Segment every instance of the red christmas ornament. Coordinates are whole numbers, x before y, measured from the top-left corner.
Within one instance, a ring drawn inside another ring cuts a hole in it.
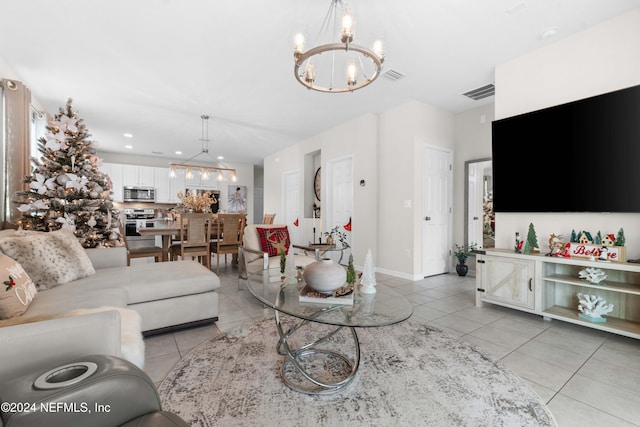
[[[352,220],[350,216],[349,222],[343,226],[344,229],[348,231],[352,231]]]

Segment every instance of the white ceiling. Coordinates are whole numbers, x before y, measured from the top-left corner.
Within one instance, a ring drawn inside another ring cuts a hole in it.
[[[387,55],[383,71],[394,70],[406,76],[395,83],[382,77],[368,87],[352,93],[328,94],[306,90],[293,78],[292,35],[303,30],[312,41],[329,7],[330,0],[247,0],[225,1],[201,0],[113,0],[100,2],[81,0],[3,0],[0,10],[0,55],[16,74],[10,77],[24,82],[41,105],[53,114],[70,99],[102,151],[184,159],[201,152],[201,114],[210,115],[208,150],[211,156],[224,155],[225,161],[261,164],[263,157],[364,113],[378,113],[413,99],[456,113],[493,102],[493,97],[476,102],[461,94],[493,81],[494,66],[574,33],[640,6],[640,0],[350,0],[356,19],[356,44],[369,45],[377,38],[384,40]],[[540,33],[556,27],[556,36],[544,40]],[[176,149],[185,153],[175,157]],[[123,133],[134,134],[130,140]]]

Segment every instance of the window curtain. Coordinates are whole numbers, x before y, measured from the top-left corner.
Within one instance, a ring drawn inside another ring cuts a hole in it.
[[[12,203],[17,191],[25,190],[29,187],[22,182],[25,176],[30,175],[30,133],[31,93],[29,89],[19,81],[6,79],[1,79],[0,86],[2,93],[2,107],[3,123],[1,131],[2,142],[1,159],[2,174],[0,176],[2,188],[1,213],[2,228],[8,228],[15,227],[16,222],[21,216],[16,204]]]

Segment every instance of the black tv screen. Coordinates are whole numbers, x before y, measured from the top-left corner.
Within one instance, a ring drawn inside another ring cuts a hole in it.
[[[494,212],[640,212],[640,85],[528,113],[494,121],[492,125],[493,203]]]

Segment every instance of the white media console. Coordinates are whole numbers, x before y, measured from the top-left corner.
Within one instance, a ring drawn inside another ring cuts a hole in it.
[[[490,250],[483,254],[476,254],[476,305],[480,307],[486,302],[540,315],[547,319],[556,319],[634,338],[640,339],[640,265],[626,262],[601,262],[580,258],[550,257],[538,254],[525,255],[508,250]],[[614,310],[606,315],[606,322],[592,322],[579,317],[577,293],[600,296],[614,305]],[[589,267],[602,269],[608,277],[599,284],[594,284],[579,278],[579,271]]]

